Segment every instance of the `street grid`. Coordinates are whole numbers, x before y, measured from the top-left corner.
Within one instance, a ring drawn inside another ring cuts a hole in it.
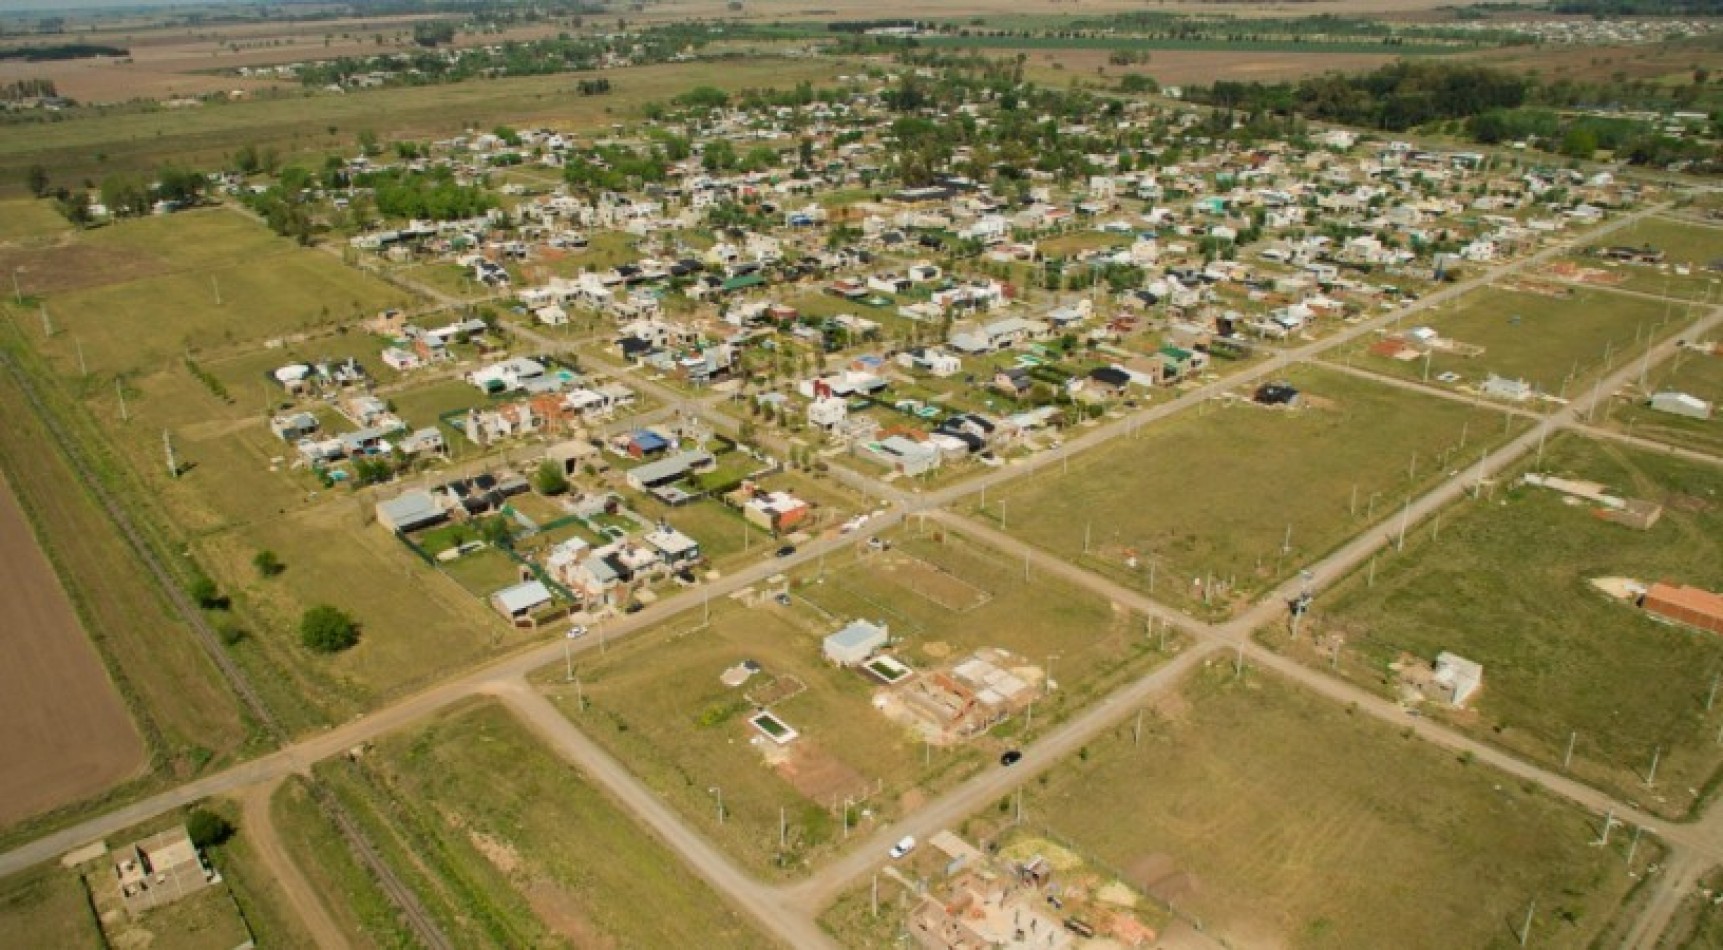
[[[661,837],[687,864],[780,941],[798,947],[834,946],[814,921],[826,904],[880,863],[888,843],[905,834],[924,836],[951,825],[1037,775],[1158,696],[1175,688],[1200,664],[1220,656],[1266,670],[1349,707],[1405,728],[1424,740],[1536,785],[1597,815],[1607,814],[1660,837],[1673,853],[1643,913],[1634,923],[1629,946],[1654,945],[1691,885],[1707,868],[1723,863],[1723,809],[1711,808],[1692,824],[1659,819],[1565,775],[1539,767],[1426,719],[1409,719],[1394,702],[1255,644],[1252,633],[1281,617],[1300,580],[1287,580],[1225,623],[1203,623],[1138,592],[1045,553],[991,526],[948,510],[952,503],[1130,433],[1142,425],[1201,405],[1222,393],[1250,386],[1378,330],[1398,326],[1429,308],[1523,270],[1538,268],[1571,249],[1559,244],[1486,274],[1448,287],[1406,308],[1357,324],[1318,342],[1287,348],[1251,370],[1094,428],[1023,466],[1003,468],[935,492],[904,491],[837,464],[832,477],[886,505],[886,511],[852,534],[825,537],[803,546],[791,559],[753,564],[701,589],[682,591],[639,613],[606,622],[608,638],[624,637],[771,576],[914,520],[933,522],[1023,560],[1027,571],[1055,575],[1184,632],[1194,644],[1155,670],[1092,704],[1027,747],[1018,768],[987,771],[929,802],[899,822],[862,839],[815,874],[788,886],[767,884],[746,875],[625,768],[575,728],[526,678],[533,670],[562,661],[566,643],[545,643],[470,671],[331,730],[42,837],[0,855],[0,876],[14,873],[142,821],[217,794],[258,794],[291,774],[308,775],[312,764],[419,720],[472,695],[497,696],[551,747]],[[1351,572],[1388,545],[1402,520],[1415,525],[1463,498],[1482,473],[1498,472],[1531,453],[1559,429],[1719,463],[1717,458],[1591,427],[1596,405],[1639,375],[1637,360],[1605,377],[1593,392],[1543,416],[1535,426],[1499,445],[1482,460],[1385,516],[1307,569],[1317,585]],[[723,432],[739,426],[712,406],[713,397],[692,398],[635,374],[634,381],[670,409],[699,415]],[[1658,365],[1675,351],[1674,340],[1700,338],[1723,322],[1723,308],[1716,308],[1653,344],[1645,362]],[[1658,205],[1633,212],[1583,236],[1590,243],[1666,209]],[[520,328],[521,335],[555,351],[569,345]],[[462,303],[432,288],[414,287],[444,307]],[[259,719],[268,724],[271,715],[240,687]],[[571,647],[577,652],[600,648],[599,638],[588,637]],[[115,503],[104,498],[117,523],[127,523]]]

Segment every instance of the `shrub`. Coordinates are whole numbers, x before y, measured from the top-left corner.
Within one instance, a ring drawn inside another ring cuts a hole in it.
[[[307,648],[319,653],[336,653],[353,646],[358,641],[358,627],[355,621],[341,610],[330,605],[319,605],[305,610],[300,627],[302,641]]]
[[[274,552],[269,550],[261,550],[253,557],[253,564],[260,576],[267,578],[277,576],[285,570],[285,566]]]
[[[188,834],[193,844],[201,849],[221,844],[231,837],[235,829],[229,821],[218,814],[202,808],[194,808],[189,812],[185,823]]]

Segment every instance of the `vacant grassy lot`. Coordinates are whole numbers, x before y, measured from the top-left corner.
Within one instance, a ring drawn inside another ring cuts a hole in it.
[[[1544,470],[1603,483],[1625,495],[1664,503],[1663,518],[1647,533],[1603,522],[1549,490],[1526,487],[1496,492],[1498,503],[1445,514],[1436,540],[1423,531],[1401,556],[1383,556],[1371,587],[1366,576],[1353,576],[1318,601],[1316,629],[1346,638],[1340,669],[1351,678],[1388,689],[1386,665],[1406,653],[1427,662],[1446,649],[1484,664],[1486,683],[1471,712],[1449,716],[1458,726],[1543,764],[1560,767],[1570,736],[1576,734],[1572,774],[1667,815],[1682,815],[1712,783],[1723,757],[1716,739],[1723,709],[1705,710],[1708,689],[1723,670],[1723,639],[1651,620],[1641,612],[1591,589],[1589,579],[1610,576],[1671,580],[1715,590],[1723,588],[1723,474],[1717,469],[1572,437],[1549,443]],[[1656,789],[1642,783],[1660,749]]]
[[[306,781],[296,776],[284,783],[271,799],[271,819],[289,855],[310,885],[322,895],[333,919],[355,948],[410,946],[414,941],[411,930],[400,921],[398,912],[367,869],[357,863],[345,839],[312,798]]]
[[[1178,605],[1201,606],[1204,578],[1214,577],[1213,610],[1250,598],[1376,520],[1389,516],[1409,494],[1475,459],[1478,451],[1503,436],[1504,417],[1492,410],[1419,395],[1314,367],[1301,367],[1287,378],[1306,395],[1307,406],[1290,411],[1265,409],[1243,401],[1188,411],[1071,461],[1068,472],[1053,464],[999,492],[989,491],[982,514],[1022,538]],[[1290,525],[1290,552],[1282,555]]]
[[[458,946],[657,946],[758,947],[765,942],[742,918],[598,790],[542,745],[498,704],[468,704],[411,731],[384,739],[360,764],[330,763],[322,767],[371,828],[376,839]]]
[[[1138,674],[1161,655],[1139,620],[1049,579],[1022,580],[1021,568],[953,536],[940,543],[897,535],[893,550],[858,561],[838,556],[792,577],[792,605],[713,603],[708,626],[698,616],[581,661],[576,688],[560,666],[543,670],[539,679],[575,721],[739,860],[760,871],[793,869],[828,856],[841,836],[843,799],[857,800],[852,822],[861,821],[863,808],[883,821],[918,805],[927,793],[972,773],[997,751],[999,738],[1023,733],[1022,721],[1003,722],[989,737],[963,746],[928,750],[914,733],[869,707],[875,684],[859,673],[832,667],[821,656],[821,638],[856,618],[884,621],[902,641],[893,652],[914,667],[925,669],[988,645],[1018,653],[1026,665],[1045,666],[1051,652],[1059,690],[1037,703],[1035,727],[1042,730],[1128,676]],[[802,734],[780,756],[745,720],[760,703]],[[748,658],[765,668],[740,688],[725,687],[718,679],[723,671]],[[727,821],[718,825],[714,788],[722,788]],[[779,850],[780,813],[788,820],[787,847]]]
[[[105,947],[99,926],[78,876],[55,865],[45,865],[0,881],[0,945],[22,948],[65,948],[69,950],[98,950]]]
[[[1589,395],[1590,380],[1612,367],[1619,367],[1642,350],[1647,336],[1656,336],[1691,318],[1686,307],[1627,295],[1587,289],[1556,296],[1491,287],[1442,306],[1423,321],[1444,338],[1486,348],[1482,355],[1468,357],[1436,352],[1427,371],[1432,381],[1447,371],[1459,375],[1465,385],[1476,386],[1491,374],[1528,381],[1541,393],[1570,397]],[[1401,361],[1365,353],[1363,344],[1343,351],[1355,365],[1411,379],[1425,377],[1425,360]]]
[[[1657,946],[1674,950],[1699,950],[1723,945],[1723,911],[1706,892],[1713,896],[1723,889],[1723,869],[1713,869],[1699,880],[1699,890],[1686,896]]]
[[[1666,254],[1665,265],[1611,264],[1590,258],[1579,261],[1586,267],[1599,267],[1626,278],[1620,286],[1634,290],[1689,299],[1713,298],[1718,294],[1719,276],[1707,266],[1723,258],[1723,227],[1685,222],[1666,217],[1650,217],[1610,236],[1606,245],[1640,247],[1648,245]],[[1675,273],[1676,266],[1690,270],[1686,275]]]
[[[64,217],[57,212],[50,201],[32,199],[14,199],[0,202],[0,242],[10,242],[49,237],[70,230],[71,226]]]
[[[1050,830],[1235,946],[1338,947],[1512,947],[1530,900],[1538,901],[1532,936],[1538,946],[1585,947],[1603,929],[1632,886],[1622,859],[1628,835],[1617,834],[1607,850],[1590,845],[1596,834],[1590,817],[1494,773],[1397,734],[1390,727],[1254,671],[1237,681],[1229,664],[1217,664],[1195,677],[1146,721],[1140,745],[1126,724],[1053,770],[1050,782],[1029,784],[1023,794],[1024,833]],[[1005,815],[990,809],[970,832],[984,838],[1004,830]],[[1641,845],[1635,870],[1657,860]]]
[[[265,227],[229,210],[210,209],[120,223],[81,236],[86,246],[139,269],[138,277],[119,282],[101,284],[99,272],[88,285],[47,294],[44,301],[55,325],[56,337],[41,347],[68,376],[84,367],[97,374],[151,370],[189,350],[217,349],[366,316],[382,308],[411,305],[407,294],[324,255],[270,234]],[[37,274],[31,280],[47,280],[49,275]]]
[[[1723,455],[1723,417],[1717,414],[1716,407],[1723,402],[1723,356],[1707,356],[1683,350],[1678,356],[1652,369],[1647,378],[1647,393],[1674,391],[1687,393],[1713,404],[1713,417],[1705,420],[1688,418],[1650,409],[1645,398],[1636,398],[1629,402],[1616,401],[1607,416],[1607,424],[1613,428],[1673,445]]]

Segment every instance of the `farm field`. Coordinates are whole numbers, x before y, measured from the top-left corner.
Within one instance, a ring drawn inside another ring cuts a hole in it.
[[[1451,651],[1484,665],[1485,685],[1467,712],[1428,711],[1473,734],[1553,769],[1560,769],[1571,738],[1574,751],[1570,774],[1660,814],[1681,817],[1713,789],[1723,754],[1715,739],[1723,709],[1705,710],[1707,692],[1723,668],[1723,642],[1711,635],[1656,621],[1590,587],[1593,577],[1626,577],[1723,589],[1723,511],[1716,500],[1723,481],[1719,469],[1573,437],[1552,440],[1545,450],[1543,471],[1602,483],[1622,495],[1664,504],[1662,518],[1647,532],[1603,521],[1549,489],[1497,486],[1494,505],[1463,507],[1443,514],[1438,538],[1421,529],[1401,554],[1381,557],[1371,585],[1367,572],[1347,578],[1319,597],[1308,628],[1316,638],[1343,637],[1339,673],[1371,688],[1390,689],[1387,664],[1407,656],[1428,663],[1441,651]],[[1330,656],[1310,656],[1307,637],[1293,653],[1327,668]],[[1654,789],[1644,785],[1654,756],[1659,758]],[[1278,631],[1265,639],[1287,649]]]
[[[1433,385],[1443,373],[1452,372],[1462,378],[1457,385],[1476,387],[1491,374],[1528,381],[1540,393],[1572,399],[1588,393],[1587,384],[1611,368],[1621,366],[1643,350],[1647,334],[1654,337],[1692,317],[1687,306],[1599,290],[1584,289],[1557,296],[1492,287],[1445,304],[1423,321],[1443,338],[1485,348],[1481,355],[1471,357],[1437,351],[1429,361],[1428,376]],[[1426,375],[1426,360],[1403,361],[1367,353],[1367,342],[1338,350],[1333,357],[1376,372],[1417,380]]]
[[[1140,746],[1125,724],[1054,768],[1048,781],[1024,786],[1022,826],[1012,829],[1004,811],[991,809],[968,822],[973,838],[1049,838],[1109,868],[1231,946],[1380,947],[1513,946],[1529,902],[1538,901],[1532,934],[1539,947],[1585,947],[1600,939],[1633,886],[1624,862],[1627,834],[1599,850],[1592,818],[1502,775],[1396,733],[1391,727],[1270,676],[1249,669],[1241,681],[1224,661],[1198,672],[1145,722]],[[1658,859],[1641,844],[1633,869],[1642,870]]]
[[[160,591],[138,566],[137,557],[90,494],[75,488],[79,480],[11,376],[0,372],[0,408],[8,423],[0,428],[0,468],[39,537],[47,540],[46,551],[77,615],[99,651],[112,678],[156,766],[165,774],[184,778],[209,766],[223,764],[242,752],[250,732],[238,704],[184,623],[171,611]],[[0,346],[17,347],[10,330],[0,330]],[[131,729],[124,721],[109,724],[113,729]]]
[[[120,697],[87,636],[4,477],[0,473],[0,646],[8,659],[0,671],[0,720],[7,724],[0,737],[0,825],[93,795],[140,771],[147,764],[146,749]]]
[[[857,560],[835,555],[788,577],[789,606],[763,599],[752,607],[730,600],[712,604],[709,625],[697,614],[605,652],[584,654],[571,684],[561,665],[542,670],[535,679],[577,726],[623,761],[698,828],[750,869],[776,875],[819,863],[840,846],[845,798],[855,801],[849,822],[863,829],[912,809],[929,795],[974,773],[1008,741],[1028,733],[1026,716],[1010,718],[979,739],[947,747],[927,747],[917,734],[870,706],[876,684],[858,671],[835,668],[821,655],[821,638],[858,618],[884,623],[901,642],[890,652],[916,670],[925,670],[990,645],[1013,651],[1024,665],[1046,668],[1050,653],[1057,690],[1037,700],[1033,728],[1043,730],[1165,656],[1140,619],[1046,577],[1023,582],[1020,564],[997,561],[992,553],[956,536],[919,539],[894,531],[892,549]],[[744,720],[762,705],[801,735],[786,747],[773,746]],[[764,668],[740,687],[725,687],[719,675],[747,659]],[[719,825],[711,788],[722,788],[726,820]],[[780,817],[787,821],[787,847],[779,853]]]
[[[1187,411],[1073,460],[1068,469],[1053,466],[987,495],[972,511],[1022,539],[1174,605],[1201,610],[1208,577],[1213,579],[1208,612],[1224,615],[1372,523],[1385,521],[1408,497],[1475,459],[1475,453],[1524,425],[1489,408],[1434,399],[1310,365],[1285,377],[1304,394],[1305,406],[1289,411],[1259,407],[1242,398]]]
[[[1601,421],[1613,429],[1676,446],[1723,455],[1723,416],[1718,415],[1716,407],[1723,403],[1723,355],[1707,355],[1681,350],[1678,359],[1671,359],[1653,368],[1647,379],[1646,394],[1627,401],[1616,400]],[[1683,417],[1651,409],[1647,404],[1649,394],[1666,391],[1684,392],[1713,404],[1713,417],[1705,420]]]
[[[338,760],[319,767],[456,944],[469,947],[548,945],[755,947],[765,943],[744,919],[582,776],[544,746],[499,704],[474,702],[451,710],[417,728],[382,740],[356,764]]]
[[[50,864],[0,880],[0,945],[11,947],[64,948],[68,950],[101,950],[107,946],[78,876]]]
[[[701,83],[729,89],[774,85],[785,89],[804,79],[819,81],[842,71],[837,62],[764,59],[740,62],[699,62],[631,67],[610,96],[577,98],[570,93],[582,73],[364,91],[338,95],[288,96],[209,105],[192,110],[126,111],[105,115],[83,115],[31,128],[28,134],[0,136],[0,194],[18,196],[29,164],[46,164],[57,183],[99,176],[115,171],[153,171],[168,159],[188,167],[215,166],[244,144],[278,148],[285,162],[352,148],[360,129],[377,126],[379,116],[386,116],[389,141],[454,133],[473,123],[486,128],[502,122],[524,128],[544,123],[600,125],[631,114],[650,101],[664,101]]]
[[[1666,217],[1650,217],[1612,235],[1607,245],[1641,248],[1648,245],[1665,253],[1665,265],[1641,265],[1609,262],[1590,257],[1578,259],[1580,266],[1600,268],[1623,279],[1619,286],[1632,290],[1693,300],[1717,299],[1723,279],[1710,266],[1723,259],[1723,227],[1682,221]],[[1686,275],[1675,273],[1676,266],[1690,270]]]
[[[1117,77],[1135,73],[1150,76],[1163,86],[1210,83],[1217,79],[1268,82],[1295,80],[1332,71],[1361,73],[1395,61],[1398,54],[1366,51],[1344,52],[1321,49],[1318,53],[1267,49],[1237,50],[1155,49],[1148,63],[1122,67],[1108,61],[1112,50],[1068,47],[1027,50],[1026,73],[1041,82],[1063,86],[1076,77],[1092,78],[1103,74],[1116,84]],[[1015,51],[1002,48],[977,52],[1001,56],[1015,55]]]

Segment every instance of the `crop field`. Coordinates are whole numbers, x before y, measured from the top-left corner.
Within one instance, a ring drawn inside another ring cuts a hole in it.
[[[457,945],[476,947],[533,945],[756,947],[764,942],[760,934],[595,787],[544,746],[499,704],[469,703],[408,732],[383,739],[357,765],[335,761],[320,768]]]
[[[1190,410],[1071,460],[1068,470],[1053,464],[988,496],[975,512],[1023,539],[1172,604],[1196,608],[1207,598],[1212,612],[1224,613],[1229,604],[1243,603],[1374,522],[1384,522],[1407,498],[1475,458],[1477,452],[1523,425],[1491,409],[1427,397],[1316,367],[1300,367],[1286,378],[1304,394],[1304,406],[1293,410],[1268,409],[1240,400]]]
[[[1684,350],[1677,357],[1652,368],[1647,380],[1647,394],[1673,390],[1695,396],[1713,404],[1713,418],[1702,420],[1678,416],[1649,408],[1647,398],[1636,397],[1630,402],[1616,401],[1603,418],[1610,427],[1638,436],[1681,447],[1723,455],[1723,415],[1718,414],[1716,407],[1723,404],[1723,355],[1708,356]]]
[[[1712,787],[1723,758],[1717,739],[1723,707],[1706,710],[1707,694],[1723,667],[1723,642],[1713,635],[1653,621],[1641,611],[1591,588],[1592,578],[1624,577],[1723,589],[1723,476],[1717,468],[1566,436],[1548,443],[1544,471],[1602,483],[1624,496],[1664,504],[1662,518],[1647,532],[1602,521],[1550,490],[1527,486],[1496,490],[1497,504],[1469,505],[1443,515],[1438,536],[1421,530],[1401,555],[1383,555],[1371,581],[1366,570],[1321,595],[1312,616],[1316,634],[1344,638],[1340,672],[1362,683],[1388,689],[1386,664],[1406,656],[1428,662],[1445,649],[1483,664],[1486,683],[1468,712],[1442,714],[1457,726],[1548,767],[1559,769],[1573,741],[1571,774],[1664,815],[1682,816]],[[1659,758],[1654,789],[1645,786],[1654,755]],[[1313,663],[1329,663],[1295,649]]]
[[[923,671],[987,645],[1011,650],[1027,664],[1045,668],[1051,655],[1058,690],[1036,702],[1035,729],[1041,731],[1164,656],[1140,619],[1048,578],[1022,579],[1020,564],[1005,563],[960,537],[917,539],[901,533],[890,551],[831,557],[790,577],[790,606],[764,601],[752,607],[728,600],[710,605],[710,623],[697,616],[581,659],[573,685],[560,665],[540,672],[539,683],[579,727],[623,761],[706,834],[746,865],[763,873],[782,873],[829,857],[842,838],[843,801],[853,799],[852,825],[890,819],[981,767],[1003,738],[1024,734],[1026,722],[1012,718],[969,744],[934,749],[869,706],[875,683],[857,671],[835,668],[822,657],[820,639],[856,618],[884,622],[901,642],[891,653]],[[774,747],[744,721],[761,704],[801,734],[790,746]],[[726,687],[719,674],[749,658],[764,668],[740,687]],[[727,821],[718,825],[711,787],[722,787]],[[780,851],[780,815],[787,821],[787,845]]]
[[[1249,670],[1241,681],[1224,661],[1199,672],[1145,722],[1140,745],[1125,724],[1051,770],[1049,781],[1026,784],[1022,796],[1023,824],[1009,829],[1008,807],[972,818],[970,832],[980,838],[1049,835],[1199,922],[1205,932],[1232,946],[1381,947],[1513,946],[1530,901],[1537,901],[1532,936],[1538,947],[1585,947],[1598,940],[1633,888],[1624,859],[1627,833],[1599,850],[1591,817],[1478,765],[1414,740],[1284,681]],[[1633,868],[1641,871],[1658,858],[1642,844]]]
[[[1082,76],[1087,82],[1101,75],[1109,77],[1137,74],[1152,76],[1162,86],[1210,83],[1217,79],[1266,82],[1294,80],[1327,72],[1363,72],[1394,61],[1398,54],[1383,52],[1339,52],[1323,48],[1315,56],[1310,52],[1258,49],[1245,50],[1229,49],[1156,49],[1147,63],[1129,66],[1118,66],[1109,61],[1110,49],[1047,48],[1030,51],[1025,71],[1041,81],[1060,85]],[[1011,49],[981,50],[984,54],[1013,55]]]
[[[1682,221],[1666,217],[1650,217],[1610,236],[1608,246],[1651,247],[1664,251],[1665,265],[1642,265],[1607,262],[1589,257],[1578,260],[1583,266],[1600,268],[1625,278],[1620,286],[1631,290],[1695,300],[1719,298],[1722,279],[1710,266],[1723,258],[1723,227]],[[1676,267],[1686,268],[1690,273],[1683,275],[1675,272]]]
[[[0,734],[0,760],[7,764],[0,772],[0,825],[92,795],[139,771],[146,763],[146,749],[125,707],[88,638],[5,479],[0,475],[0,588],[0,639],[4,644],[8,661],[0,669],[0,718],[7,726]]]
[[[1435,329],[1442,338],[1484,348],[1482,355],[1468,356],[1438,352],[1429,360],[1428,375],[1432,382],[1447,371],[1459,375],[1462,385],[1478,386],[1492,373],[1506,378],[1527,380],[1541,393],[1572,399],[1588,393],[1586,386],[1596,377],[1629,361],[1644,348],[1646,338],[1658,336],[1691,317],[1687,306],[1599,290],[1578,290],[1570,294],[1551,295],[1492,287],[1443,305],[1421,323]],[[1362,345],[1346,347],[1345,358],[1362,368],[1410,379],[1422,379],[1426,373],[1426,360],[1404,361],[1368,354]]]
[[[787,89],[803,79],[821,81],[843,70],[837,62],[762,58],[750,61],[681,63],[635,67],[613,77],[613,94],[581,98],[571,93],[582,73],[352,92],[344,95],[292,95],[210,105],[186,110],[91,112],[0,137],[0,194],[19,195],[27,166],[38,162],[53,170],[54,180],[64,182],[125,170],[152,171],[168,160],[193,168],[215,167],[245,143],[277,148],[287,161],[351,149],[360,130],[379,127],[379,117],[385,117],[390,139],[425,138],[504,123],[519,127],[607,125],[653,101],[665,101],[693,86],[708,84],[727,89],[774,86]]]
[[[22,948],[35,947],[71,950],[100,950],[107,946],[78,876],[53,865],[46,865],[0,880],[0,945]]]

